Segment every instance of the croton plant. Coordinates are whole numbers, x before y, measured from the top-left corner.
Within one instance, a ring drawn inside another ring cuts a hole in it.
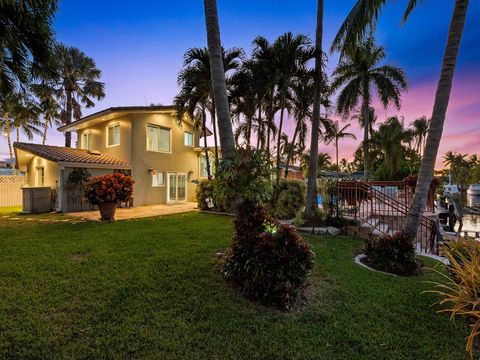
[[[84,186],[84,197],[93,205],[97,205],[100,203],[108,203],[127,202],[131,197],[133,193],[133,189],[134,181],[132,177],[116,172],[116,173],[93,177],[89,178],[89,179]]]

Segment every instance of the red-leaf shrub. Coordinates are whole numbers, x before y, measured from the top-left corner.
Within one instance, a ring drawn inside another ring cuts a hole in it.
[[[314,254],[295,229],[287,225],[281,225],[269,217],[262,206],[246,202],[240,206],[235,222],[235,231],[232,245],[225,255],[222,264],[222,273],[226,279],[235,283],[244,293],[248,297],[258,300],[266,305],[273,305],[286,310],[290,309],[297,299],[299,291],[302,287],[314,263]]]
[[[399,275],[414,275],[418,273],[419,269],[419,263],[415,255],[415,246],[413,241],[406,235],[402,232],[398,232],[392,235],[387,235],[377,238],[371,238],[366,240],[363,249],[366,256],[365,260],[366,264],[375,269]]]
[[[100,203],[108,203],[125,202],[129,200],[133,193],[133,187],[134,181],[132,177],[117,172],[115,173],[101,176],[91,177],[84,186],[84,197],[93,205],[97,205]]]

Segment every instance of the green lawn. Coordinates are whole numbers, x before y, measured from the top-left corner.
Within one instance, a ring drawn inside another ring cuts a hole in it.
[[[431,306],[433,295],[419,293],[429,287],[424,281],[433,278],[432,274],[411,278],[394,277],[368,271],[355,265],[352,257],[362,242],[348,237],[306,237],[316,253],[316,266],[310,281],[310,303],[301,310],[286,314],[250,303],[222,281],[216,270],[216,252],[223,250],[230,243],[232,218],[194,213],[165,217],[109,223],[79,223],[64,215],[19,216],[0,212],[0,358],[109,358],[250,359],[254,358],[283,359],[289,358],[318,359],[466,359],[463,342],[468,328],[461,322],[451,323],[446,315],[437,315]]]

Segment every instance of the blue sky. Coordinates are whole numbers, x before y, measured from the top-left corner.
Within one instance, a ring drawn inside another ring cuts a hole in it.
[[[153,103],[170,104],[177,91],[176,77],[182,63],[182,57],[187,48],[206,46],[206,35],[202,1],[71,1],[63,0],[54,23],[58,40],[66,44],[78,47],[88,55],[94,58],[102,72],[102,79],[106,84],[107,97],[92,109],[84,109],[84,115],[110,106],[131,105],[142,105]],[[428,0],[419,6],[405,25],[400,24],[406,0],[398,0],[393,4],[388,4],[381,16],[377,32],[377,41],[385,47],[387,54],[387,62],[404,68],[411,85],[399,112],[393,109],[379,110],[379,118],[395,114],[404,115],[408,121],[423,114],[430,116],[435,87],[438,76],[454,0]],[[289,1],[281,0],[243,1],[217,0],[218,4],[222,41],[225,47],[242,47],[249,51],[254,37],[261,34],[272,40],[286,31],[305,34],[313,38],[316,18],[316,1]],[[480,152],[480,145],[473,148],[463,144],[461,134],[480,136],[480,1],[471,1],[452,94],[452,108],[447,117],[445,140],[450,136],[456,137],[455,144],[447,140],[451,150],[467,152]],[[351,0],[336,1],[325,0],[324,47],[328,48],[338,28],[355,1]],[[340,153],[344,157],[349,157],[358,143],[351,141],[345,143]],[[49,143],[62,145],[62,136],[52,129],[49,134]],[[330,58],[329,67],[330,71],[334,68],[338,59],[334,54]],[[0,138],[0,154],[6,154],[5,139]],[[332,147],[322,147],[323,151],[333,152]],[[476,143],[470,137],[464,144]]]

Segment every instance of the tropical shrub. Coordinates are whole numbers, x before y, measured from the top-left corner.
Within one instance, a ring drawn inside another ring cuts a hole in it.
[[[207,203],[207,199],[214,199],[214,190],[215,184],[214,180],[201,180],[198,184],[196,190],[196,197],[198,205],[198,208],[204,210],[209,210],[210,208]]]
[[[298,211],[305,206],[306,185],[303,181],[281,178],[277,184],[275,184],[273,192],[275,196],[272,202],[272,212],[275,217],[279,219],[292,219]]]
[[[314,264],[314,254],[295,229],[287,225],[281,225],[267,215],[263,207],[246,202],[241,205],[239,211],[247,216],[237,217],[235,221],[235,231],[232,245],[223,258],[221,270],[225,278],[235,283],[247,297],[257,300],[266,305],[272,305],[285,310],[290,309],[295,303],[308,275]]]
[[[131,197],[133,193],[133,189],[134,181],[132,177],[116,172],[116,173],[93,177],[89,178],[89,179],[84,186],[84,197],[93,205],[97,205],[100,203],[106,203],[127,202]]]
[[[214,196],[216,200],[224,204],[232,204],[232,207],[236,207],[240,204],[245,201],[256,203],[266,203],[271,197],[273,188],[272,187],[271,176],[274,171],[273,166],[263,151],[258,150],[251,148],[240,148],[235,151],[235,156],[233,160],[224,160],[220,163],[215,182]]]
[[[419,268],[419,263],[415,255],[415,246],[413,242],[407,235],[402,232],[398,232],[392,235],[386,235],[379,237],[371,237],[365,241],[363,249],[366,256],[365,261],[372,268],[382,271],[405,276],[418,274]]]
[[[434,270],[441,275],[444,280],[441,282],[434,282],[434,289],[427,291],[436,294],[441,297],[437,304],[443,308],[437,312],[444,313],[449,313],[452,319],[458,316],[465,316],[471,328],[471,331],[466,344],[466,349],[472,358],[476,340],[478,345],[478,338],[480,334],[480,255],[478,248],[472,247],[463,248],[461,252],[453,247],[447,246],[442,249],[444,255],[450,263],[450,269],[452,276],[450,277],[437,270]],[[469,249],[464,252],[465,249]]]

